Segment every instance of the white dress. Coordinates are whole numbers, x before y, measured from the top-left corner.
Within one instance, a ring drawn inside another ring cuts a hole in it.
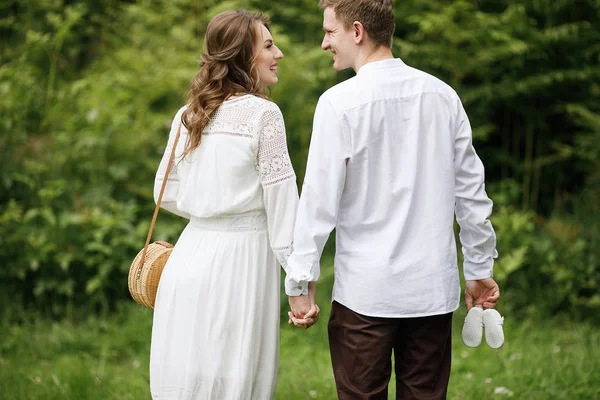
[[[251,95],[226,100],[218,110],[205,131],[199,148],[181,160],[188,132],[183,126],[176,152],[175,165],[169,177],[162,204],[163,208],[190,220],[178,240],[161,277],[155,305],[150,356],[150,388],[153,400],[175,400],[237,399],[271,400],[275,389],[278,367],[280,297],[280,263],[284,268],[292,247],[293,229],[298,198],[295,176],[288,154],[282,113],[274,103]],[[157,198],[184,107],[175,115],[166,149],[156,176],[154,193]]]

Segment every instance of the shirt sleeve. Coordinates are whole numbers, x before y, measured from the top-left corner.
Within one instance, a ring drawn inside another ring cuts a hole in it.
[[[262,114],[259,124],[257,161],[260,180],[263,190],[263,199],[266,212],[269,238],[272,249],[283,269],[288,273],[288,257],[292,253],[293,243],[293,234],[296,212],[298,204],[298,189],[296,183],[296,178],[288,152],[285,127],[283,117],[278,107],[273,103],[269,103],[269,108]],[[307,294],[307,288],[299,288],[300,294]]]
[[[349,132],[340,113],[333,106],[330,101],[322,96],[319,100],[316,108],[305,176],[297,214],[294,238],[294,250],[288,261],[288,274],[286,278],[286,288],[306,287],[308,282],[318,280],[320,273],[320,258],[327,239],[337,223],[338,209],[346,178],[346,165],[351,153],[351,144],[349,138]],[[297,291],[289,290],[287,295],[297,295]]]
[[[484,167],[473,146],[471,126],[462,104],[458,100],[458,110],[456,123],[455,154],[454,162],[455,170],[455,212],[457,221],[460,227],[460,240],[464,257],[463,272],[466,280],[478,280],[492,277],[494,260],[498,255],[496,249],[496,236],[489,218],[491,214],[493,205],[485,190],[484,177]]]
[[[166,210],[181,217],[189,219],[191,215],[178,209],[177,204],[177,199],[179,191],[180,183],[178,176],[177,165],[176,161],[177,155],[173,159],[171,169],[167,178],[167,182],[160,207]],[[164,153],[155,177],[154,186],[154,201],[157,203],[167,168],[169,163],[170,157],[179,126],[182,124],[181,118],[185,107],[178,111],[172,123],[168,140]],[[184,142],[181,132],[178,147]],[[181,130],[185,129],[182,125]]]

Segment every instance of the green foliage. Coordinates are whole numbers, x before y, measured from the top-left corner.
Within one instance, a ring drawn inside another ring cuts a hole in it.
[[[155,110],[156,104],[183,89],[185,81],[176,78],[193,72],[193,66],[178,74],[176,31],[171,37],[172,48],[164,38],[161,48],[146,47],[132,56],[127,49],[140,44],[144,37],[138,34],[132,41],[119,41],[124,48],[99,58],[84,69],[66,64],[59,75],[54,58],[68,57],[60,51],[63,40],[79,43],[80,35],[71,22],[95,11],[79,4],[41,13],[58,31],[42,35],[32,31],[27,33],[33,42],[10,69],[10,63],[0,71],[0,79],[7,92],[0,102],[8,132],[2,147],[6,152],[2,160],[2,180],[4,188],[1,201],[8,206],[0,211],[3,253],[0,257],[6,267],[1,271],[3,300],[37,308],[53,315],[65,315],[76,305],[84,305],[89,309],[105,309],[127,294],[125,275],[130,261],[143,242],[144,233],[152,207],[151,186],[156,159],[160,153],[171,110]],[[165,17],[164,27],[178,17],[176,10],[170,14],[137,5],[123,9],[127,30],[157,22],[159,14]],[[40,64],[37,69],[21,69],[19,63],[30,65],[29,59],[45,52],[50,55],[50,64]],[[24,98],[32,103],[18,101],[21,93],[27,93],[30,87],[47,87],[45,92]],[[173,74],[170,82],[163,79],[166,74]],[[155,54],[158,48],[168,54]],[[191,38],[182,37],[181,41],[189,42]],[[166,59],[156,68],[157,60]],[[102,31],[108,26],[100,26],[97,30]],[[169,224],[160,224],[167,230]],[[59,77],[63,82],[54,84]]]
[[[532,0],[486,2],[463,0],[441,2],[432,0],[419,2],[419,6],[405,1],[397,12],[399,37],[395,44],[399,53],[409,64],[428,71],[450,83],[460,94],[474,128],[474,136],[484,142],[478,147],[486,165],[488,178],[493,182],[509,177],[521,184],[520,207],[549,215],[560,197],[584,189],[586,176],[595,166],[579,152],[564,152],[564,146],[573,146],[582,135],[588,136],[588,121],[599,117],[600,47],[600,7],[595,0],[570,1]],[[575,109],[587,113],[584,119]]]
[[[7,319],[24,319],[32,309],[55,317],[110,309],[120,300],[128,297],[125,277],[131,261],[143,243],[153,208],[152,183],[174,113],[185,101],[186,89],[197,68],[205,25],[218,11],[240,7],[264,11],[271,16],[274,38],[286,56],[280,64],[280,81],[271,94],[285,115],[289,149],[300,183],[303,177],[314,108],[319,95],[337,81],[352,75],[333,72],[330,54],[320,51],[322,14],[314,0],[296,0],[266,3],[258,0],[94,1],[10,1],[0,4],[0,260],[0,304]],[[397,32],[393,50],[409,64],[432,73],[451,84],[462,98],[474,128],[477,149],[487,168],[488,187],[496,205],[493,221],[498,233],[499,257],[495,276],[502,282],[505,304],[517,311],[538,308],[548,314],[563,312],[586,314],[599,309],[600,255],[598,211],[600,157],[600,6],[596,0],[527,0],[486,2],[470,0],[412,0],[395,2]],[[154,238],[175,241],[185,222],[163,212]]]
[[[497,236],[499,257],[494,268],[494,277],[498,282],[503,292],[503,308],[509,310],[508,315],[529,315],[534,318],[549,317],[562,311],[575,319],[587,318],[599,322],[600,300],[600,225],[598,200],[596,192],[596,198],[576,201],[576,213],[564,217],[554,216],[547,220],[537,216],[532,211],[520,211],[508,203],[502,203],[511,197],[498,195],[494,214],[492,220]],[[518,193],[519,185],[514,182],[504,181],[502,188],[491,188],[505,193]]]

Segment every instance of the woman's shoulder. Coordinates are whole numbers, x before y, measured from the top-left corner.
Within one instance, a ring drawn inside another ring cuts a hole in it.
[[[257,110],[262,109],[280,109],[275,102],[268,98],[257,95],[251,94],[247,94],[242,96],[236,97],[229,100],[228,101],[229,104],[238,104],[246,106]]]
[[[172,130],[176,129],[179,124],[182,124],[182,128],[181,132],[183,133],[188,131],[182,123],[182,117],[184,112],[187,108],[187,105],[185,105],[178,109],[178,110],[171,121],[171,130]]]
[[[257,111],[261,114],[277,115],[282,116],[282,113],[279,107],[273,100],[253,95],[251,95],[253,99],[255,99],[257,106]]]
[[[255,114],[259,119],[277,116],[284,118],[279,107],[275,102],[268,98],[252,94],[247,94],[240,96],[230,98],[222,103],[214,117],[224,117],[242,110],[247,113],[249,112]],[[179,109],[175,115],[174,120],[181,120],[183,114],[187,109],[189,105],[186,104]]]
[[[226,108],[235,109],[244,109],[245,112],[253,113],[257,118],[262,119],[276,116],[283,117],[280,109],[278,105],[270,99],[252,94],[249,94],[231,99],[226,102],[227,106]]]
[[[177,112],[175,113],[174,120],[181,120],[183,114],[188,107],[187,103],[186,105],[183,106],[179,108]]]

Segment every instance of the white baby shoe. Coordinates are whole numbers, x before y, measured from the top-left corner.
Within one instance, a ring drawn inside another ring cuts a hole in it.
[[[462,331],[462,340],[465,345],[469,347],[477,347],[481,344],[483,332],[483,316],[484,312],[482,308],[476,307],[472,307],[468,313],[465,319]]]
[[[500,348],[504,344],[504,340],[503,323],[504,319],[499,312],[494,309],[487,309],[482,312],[483,326],[485,330],[485,335],[486,343],[492,348],[496,349]],[[464,340],[464,332],[463,334],[463,342]],[[466,320],[465,325],[466,327]]]

